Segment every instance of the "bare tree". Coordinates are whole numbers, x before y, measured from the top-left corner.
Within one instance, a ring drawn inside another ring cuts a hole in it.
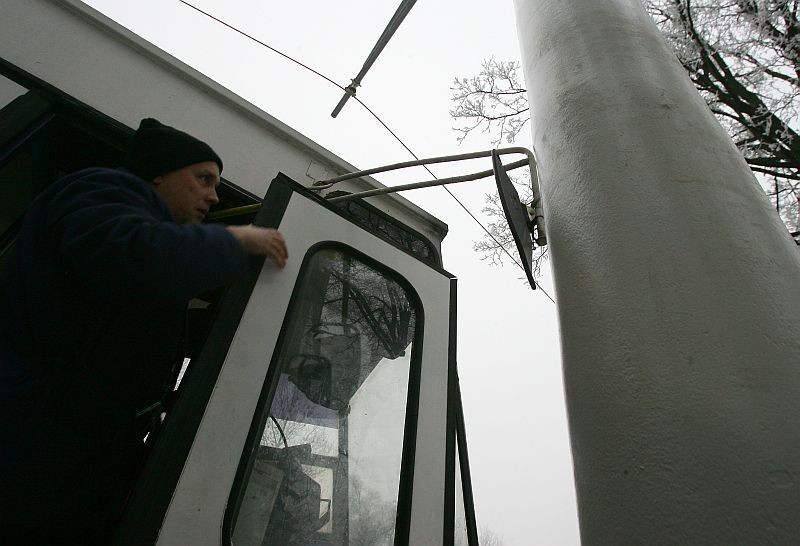
[[[479,532],[478,543],[482,546],[503,546],[503,541],[502,537],[498,535],[493,531],[486,526],[482,526]]]
[[[482,255],[482,259],[488,261],[493,265],[499,265],[503,263],[503,258],[506,251],[516,253],[515,243],[508,226],[498,193],[494,192],[485,195],[486,203],[482,211],[489,219],[487,229],[491,235],[473,243],[473,250]],[[529,172],[518,178],[509,176],[517,188],[522,202],[529,203],[533,200]],[[539,278],[543,263],[547,261],[548,251],[546,246],[534,248],[532,270],[534,278]],[[521,282],[528,282],[523,272],[520,277]]]
[[[493,144],[498,145],[503,139],[511,143],[529,120],[529,110],[526,90],[521,79],[519,63],[514,61],[503,62],[493,59],[485,60],[479,74],[470,78],[455,79],[452,86],[454,107],[450,111],[450,115],[460,124],[454,129],[460,133],[458,139],[460,144],[474,129],[479,129],[491,135]]]
[[[800,28],[797,17],[797,0],[694,0],[650,0],[645,6],[675,49],[677,56],[697,88],[760,179],[790,231],[797,231],[800,218],[800,141],[797,132],[799,122],[797,97],[800,92]]]
[[[350,502],[349,511],[350,517],[349,544],[353,546],[388,546],[394,542],[396,508],[396,504],[385,499],[376,491],[368,488],[361,480],[354,479],[350,485]]]
[[[741,152],[767,193],[790,232],[797,238],[800,227],[800,124],[798,98],[800,94],[800,24],[797,13],[799,0],[642,0],[643,4],[670,43],[693,83]],[[490,134],[495,145],[502,141],[513,142],[530,118],[525,90],[517,61],[486,60],[477,76],[454,80],[451,115],[458,123],[455,128],[460,142],[476,129]],[[483,241],[475,245],[486,252],[486,247],[498,246],[493,242]],[[497,210],[496,203],[489,199],[487,209]]]

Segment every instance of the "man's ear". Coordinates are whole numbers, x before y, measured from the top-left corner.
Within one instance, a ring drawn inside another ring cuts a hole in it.
[[[152,181],[152,184],[156,186],[158,186],[162,184],[163,180],[163,176],[159,175],[160,176],[156,176]]]

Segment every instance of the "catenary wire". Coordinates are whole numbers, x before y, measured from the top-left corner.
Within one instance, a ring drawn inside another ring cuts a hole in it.
[[[313,73],[341,90],[346,92],[345,88],[327,76],[264,42],[190,3],[185,0],[177,0],[181,3],[215,21],[229,29],[253,41],[297,65]],[[463,203],[445,186],[441,186],[458,204],[520,269],[525,269],[518,261],[492,234]],[[368,106],[359,98],[354,95],[352,97],[381,125],[386,129],[409,154],[417,160],[420,159],[388,125]],[[538,287],[551,302],[555,303],[552,297],[539,285]],[[439,179],[427,166],[422,166],[433,178]]]
[[[292,62],[311,72],[344,91],[344,88],[330,78],[318,71],[286,54],[262,41],[222,20],[210,13],[205,11],[198,7],[184,0],[178,0],[178,1],[200,13],[210,18],[233,31],[244,36]]]

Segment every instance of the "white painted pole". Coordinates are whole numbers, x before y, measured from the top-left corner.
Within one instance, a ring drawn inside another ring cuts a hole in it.
[[[566,389],[582,539],[585,544],[800,544],[800,254],[727,135],[713,117],[637,0],[514,0],[533,121],[534,142],[540,168],[546,222],[559,305]]]

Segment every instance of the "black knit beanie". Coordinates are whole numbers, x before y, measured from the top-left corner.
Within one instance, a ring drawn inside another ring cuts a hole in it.
[[[223,166],[222,161],[209,145],[184,132],[162,124],[153,118],[147,118],[142,120],[131,141],[129,149],[125,159],[124,167],[144,180],[151,181],[159,176],[192,164],[208,161],[216,162],[221,173]]]

